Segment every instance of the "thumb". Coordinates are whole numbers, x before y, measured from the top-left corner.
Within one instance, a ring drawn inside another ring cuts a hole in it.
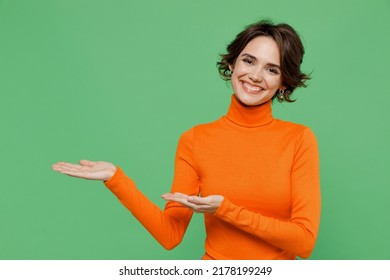
[[[88,166],[91,167],[95,165],[97,163],[87,160],[80,160],[80,165],[84,166]]]

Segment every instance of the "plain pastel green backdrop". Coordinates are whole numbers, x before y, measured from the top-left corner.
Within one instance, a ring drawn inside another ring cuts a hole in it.
[[[390,0],[354,1],[225,0],[221,1],[139,0],[0,0],[0,119],[1,123],[0,162],[0,259],[199,259],[204,252],[204,229],[202,216],[195,215],[182,243],[172,251],[164,250],[101,183],[71,178],[51,171],[51,164],[60,161],[76,162],[80,159],[107,160],[121,166],[147,196],[161,207],[165,204],[159,195],[170,190],[176,145],[180,134],[194,125],[215,120],[227,111],[232,91],[230,86],[218,77],[216,62],[228,43],[248,24],[263,18],[291,24],[301,35],[307,51],[302,69],[313,74],[307,89],[298,89],[294,95],[299,100],[293,104],[274,104],[274,117],[305,124],[312,128],[319,141],[321,160],[322,214],[320,232],[312,259],[390,259],[390,129],[389,124]]]

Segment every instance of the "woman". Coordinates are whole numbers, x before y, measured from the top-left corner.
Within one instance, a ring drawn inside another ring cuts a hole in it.
[[[234,91],[227,114],[214,122],[195,126],[183,134],[179,141],[175,162],[175,172],[171,193],[163,194],[162,198],[168,201],[163,211],[145,197],[119,167],[107,162],[93,162],[82,160],[80,164],[60,163],[53,165],[53,170],[75,177],[105,181],[106,185],[158,241],[167,249],[172,249],[181,242],[193,212],[204,213],[207,237],[203,259],[294,259],[298,256],[308,258],[314,247],[318,232],[320,215],[319,159],[316,139],[310,129],[304,126],[276,119],[272,115],[272,100],[276,98],[280,101],[292,102],[290,97],[295,88],[303,86],[308,78],[300,69],[304,51],[301,41],[295,30],[286,24],[275,25],[268,21],[261,21],[248,27],[236,37],[218,63],[220,74],[226,80],[230,80]]]

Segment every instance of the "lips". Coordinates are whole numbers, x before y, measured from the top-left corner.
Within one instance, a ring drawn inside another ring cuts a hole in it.
[[[241,83],[243,87],[247,92],[252,93],[258,93],[264,90],[265,89],[259,86],[247,83],[248,82],[241,81]]]

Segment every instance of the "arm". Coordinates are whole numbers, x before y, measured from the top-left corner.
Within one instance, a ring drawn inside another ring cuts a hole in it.
[[[235,205],[227,199],[224,199],[214,215],[225,221],[278,247],[294,253],[299,256],[305,258],[309,257],[314,247],[318,232],[320,216],[320,209],[321,203],[320,194],[319,163],[317,142],[313,133],[307,128],[297,141],[295,155],[291,173],[292,207],[290,220],[281,220],[265,216],[260,213],[255,213],[244,208]]]
[[[165,249],[172,249],[180,243],[190,220],[193,212],[183,207],[170,207],[167,203],[165,211],[163,211],[151,201],[138,189],[133,181],[123,173],[120,167],[117,167],[117,171],[111,179],[105,182],[106,186],[118,199],[134,216],[152,235]]]

